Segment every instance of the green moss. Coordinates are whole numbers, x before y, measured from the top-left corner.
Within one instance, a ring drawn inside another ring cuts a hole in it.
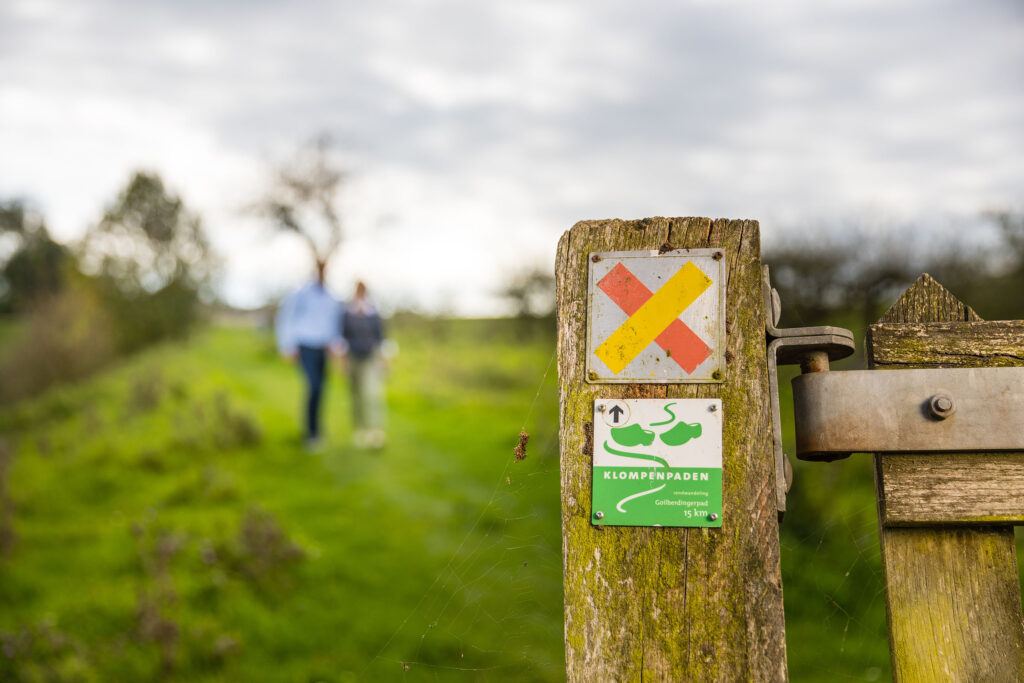
[[[763,477],[773,477],[764,385],[751,389],[766,380],[765,351],[756,238],[739,247],[742,225],[725,221],[657,218],[633,222],[611,221],[578,225],[562,244],[561,309],[570,312],[562,327],[562,357],[563,478],[577,506],[563,510],[567,561],[565,569],[566,605],[573,618],[567,635],[571,650],[587,655],[576,660],[597,668],[573,672],[632,680],[637,677],[688,679],[751,678],[754,656],[772,643],[748,643],[752,613],[760,629],[764,620],[777,619],[780,650],[782,629],[781,599],[773,616],[763,595],[751,608],[750,580],[765,572],[764,557],[757,549],[773,542],[772,538],[749,538],[751,526],[744,510],[762,504],[774,518],[774,497],[750,505],[743,496],[763,495]],[[659,248],[666,240],[677,246],[704,246],[708,237],[730,257],[728,364],[722,368],[722,384],[680,385],[584,385],[581,367],[566,367],[567,358],[582,367],[584,351],[586,262],[575,255],[593,251]],[[726,515],[724,528],[593,528],[589,522],[591,456],[582,454],[585,424],[592,419],[593,397],[721,397],[726,411],[723,433]],[[597,629],[608,635],[599,645],[587,639]],[[599,576],[593,564],[594,549],[603,557]],[[750,306],[748,314],[738,316],[740,308]]]

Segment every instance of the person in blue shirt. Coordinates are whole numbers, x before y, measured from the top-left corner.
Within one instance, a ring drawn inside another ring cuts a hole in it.
[[[305,442],[307,449],[314,450],[321,445],[320,411],[321,398],[326,374],[326,355],[328,351],[341,355],[344,351],[344,343],[342,335],[342,324],[344,308],[324,287],[325,262],[318,261],[316,265],[317,273],[316,279],[285,299],[279,309],[276,320],[276,333],[278,349],[282,355],[293,362],[298,361],[304,375],[307,387],[305,410]]]

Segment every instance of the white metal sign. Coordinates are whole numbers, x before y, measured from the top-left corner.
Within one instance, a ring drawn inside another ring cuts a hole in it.
[[[661,254],[655,251],[607,252],[591,254],[589,264],[587,342],[587,381],[605,383],[659,383],[722,382],[724,373],[726,269],[722,251],[717,249],[679,249]]]
[[[692,526],[719,527],[722,523],[722,403],[720,399],[597,399],[595,403],[592,505],[592,523],[602,525],[651,526]]]

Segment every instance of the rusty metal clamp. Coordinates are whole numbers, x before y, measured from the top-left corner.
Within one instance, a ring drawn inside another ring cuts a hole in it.
[[[800,364],[804,373],[828,371],[830,361],[841,359],[852,355],[855,349],[854,336],[850,330],[832,326],[823,326],[782,329],[776,327],[781,315],[781,301],[777,291],[771,285],[768,265],[762,267],[762,275],[764,298],[768,370],[776,484],[777,506],[780,519],[786,508],[786,496],[792,481],[792,467],[783,451],[779,393],[778,388],[778,366]]]

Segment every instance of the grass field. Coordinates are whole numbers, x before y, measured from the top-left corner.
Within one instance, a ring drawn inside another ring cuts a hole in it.
[[[555,380],[549,344],[522,344],[484,323],[427,324],[398,336],[402,349],[390,380],[391,442],[381,454],[357,451],[347,445],[347,403],[339,381],[329,388],[330,445],[321,455],[306,454],[297,439],[300,386],[297,371],[276,358],[267,340],[244,329],[213,329],[182,347],[153,350],[79,386],[59,390],[0,415],[7,454],[7,526],[14,534],[0,558],[0,680],[255,680],[325,681],[457,678],[469,680],[556,680],[563,674]],[[522,426],[533,435],[526,460],[514,464],[512,450]]]
[[[406,680],[556,681],[564,679],[555,371],[551,333],[522,334],[510,321],[404,320],[392,326],[401,349],[389,381],[390,443],[380,454],[350,448],[347,397],[336,373],[328,390],[329,445],[323,453],[307,454],[300,446],[297,429],[301,388],[297,370],[277,358],[265,334],[242,328],[212,328],[183,345],[153,349],[78,385],[61,388],[0,413],[0,681],[95,680],[353,681]],[[781,536],[789,666],[793,681],[886,680],[889,667],[870,460],[859,455],[837,464],[799,463]],[[522,427],[531,434],[526,460],[516,463],[511,452]],[[782,405],[789,407],[788,381],[782,381]]]

